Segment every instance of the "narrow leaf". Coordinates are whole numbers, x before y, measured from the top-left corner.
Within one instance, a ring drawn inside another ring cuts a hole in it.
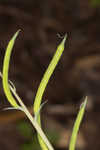
[[[80,125],[84,115],[85,109],[87,102],[87,96],[84,101],[81,105],[80,109],[75,122],[74,125],[72,133],[71,140],[70,138],[69,150],[75,150],[75,146],[77,138],[77,136],[79,129]]]
[[[62,54],[64,50],[65,43],[67,36],[66,34],[64,38],[58,47],[48,67],[42,79],[38,89],[36,95],[33,108],[34,110],[34,114],[37,114],[39,111],[43,95],[48,82],[55,68],[59,61]],[[48,150],[47,146],[45,144],[42,139],[39,135],[38,133],[38,139],[42,149],[44,150]],[[39,113],[37,120],[37,121],[41,127],[41,122],[40,115]]]
[[[3,77],[2,75],[3,79],[2,82],[3,80],[3,88],[6,96],[8,100],[13,107],[19,107],[17,103],[16,102],[16,101],[13,96],[10,90],[9,85],[8,76],[9,66],[11,54],[15,41],[16,38],[20,30],[18,30],[14,35],[8,44],[5,54],[4,58],[3,67]]]

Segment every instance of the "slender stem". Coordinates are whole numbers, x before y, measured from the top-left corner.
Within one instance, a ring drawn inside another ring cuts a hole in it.
[[[36,129],[38,133],[41,137],[47,146],[50,150],[54,150],[54,149],[48,140],[43,131],[36,121],[26,107],[16,92],[12,87],[12,86],[9,85],[10,88],[12,92],[18,101],[19,103],[22,107],[21,111],[22,110],[23,110],[27,117],[30,121],[35,129]],[[0,76],[2,79],[2,74],[0,71]]]
[[[30,112],[25,110],[25,112],[28,118],[31,122],[33,126],[34,126],[38,133],[41,137],[42,139],[49,149],[50,150],[54,150],[54,149],[48,140],[41,128],[38,124],[33,118],[31,114],[29,113]]]
[[[24,104],[20,98],[11,86],[10,87],[10,88],[16,98],[22,107],[24,112],[34,127],[37,131],[38,133],[41,137],[49,149],[50,150],[54,150],[54,149],[45,135],[41,128],[38,124],[37,122],[33,117]]]

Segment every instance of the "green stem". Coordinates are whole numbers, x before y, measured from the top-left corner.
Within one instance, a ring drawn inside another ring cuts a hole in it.
[[[10,87],[10,88],[16,98],[22,107],[23,110],[26,115],[32,124],[33,126],[36,130],[45,143],[49,149],[50,150],[54,150],[52,146],[45,135],[41,128],[38,124],[37,122],[30,113],[20,98],[11,86]]]
[[[38,133],[40,135],[44,142],[50,150],[54,150],[50,143],[43,132],[38,124],[35,119],[34,120],[32,116],[29,112],[24,104],[20,98],[17,94],[15,90],[9,85],[8,76],[9,66],[11,54],[15,41],[16,38],[20,30],[18,30],[14,35],[10,41],[9,42],[5,53],[3,65],[3,75],[0,74],[1,77],[2,75],[2,79],[4,91],[7,98],[11,105],[16,109],[20,108],[20,106],[21,104],[21,109],[19,110],[23,110],[27,116],[28,118],[31,122],[33,126],[34,126]],[[17,99],[19,103],[20,105],[17,104],[17,103],[10,90],[10,88]]]

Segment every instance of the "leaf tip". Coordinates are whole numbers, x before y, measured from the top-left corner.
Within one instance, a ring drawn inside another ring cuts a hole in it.
[[[21,30],[20,28],[15,34],[13,38],[14,41],[16,39],[18,35]]]
[[[80,109],[83,108],[87,107],[86,106],[88,97],[86,96],[85,100],[84,101],[80,106]]]
[[[67,33],[66,33],[63,40],[62,41],[63,46],[64,45],[66,41],[67,37]]]

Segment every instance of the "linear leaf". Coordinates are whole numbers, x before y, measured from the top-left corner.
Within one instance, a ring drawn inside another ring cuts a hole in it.
[[[81,105],[80,109],[75,122],[74,125],[72,133],[71,140],[70,138],[69,150],[74,150],[75,149],[76,139],[77,141],[77,136],[79,129],[80,125],[84,115],[85,109],[87,102],[87,96],[84,101]]]
[[[36,95],[33,108],[34,110],[34,114],[38,114],[36,113],[39,112],[40,107],[43,95],[48,82],[55,68],[59,61],[62,54],[64,50],[65,43],[67,36],[66,34],[64,38],[62,41],[57,48],[57,49],[47,69],[41,81],[38,89]],[[44,150],[48,150],[47,146],[45,144],[42,139],[39,135],[38,133],[38,139],[42,149]],[[41,127],[41,122],[40,115],[39,113],[37,120],[37,121]]]
[[[18,30],[14,35],[11,40],[10,40],[6,49],[5,56],[4,55],[3,69],[3,77],[2,75],[3,79],[2,82],[3,80],[3,88],[6,96],[8,100],[13,107],[19,107],[17,103],[16,102],[16,101],[13,96],[10,90],[9,85],[8,76],[9,66],[11,54],[13,48],[16,38],[18,35],[20,30]]]

